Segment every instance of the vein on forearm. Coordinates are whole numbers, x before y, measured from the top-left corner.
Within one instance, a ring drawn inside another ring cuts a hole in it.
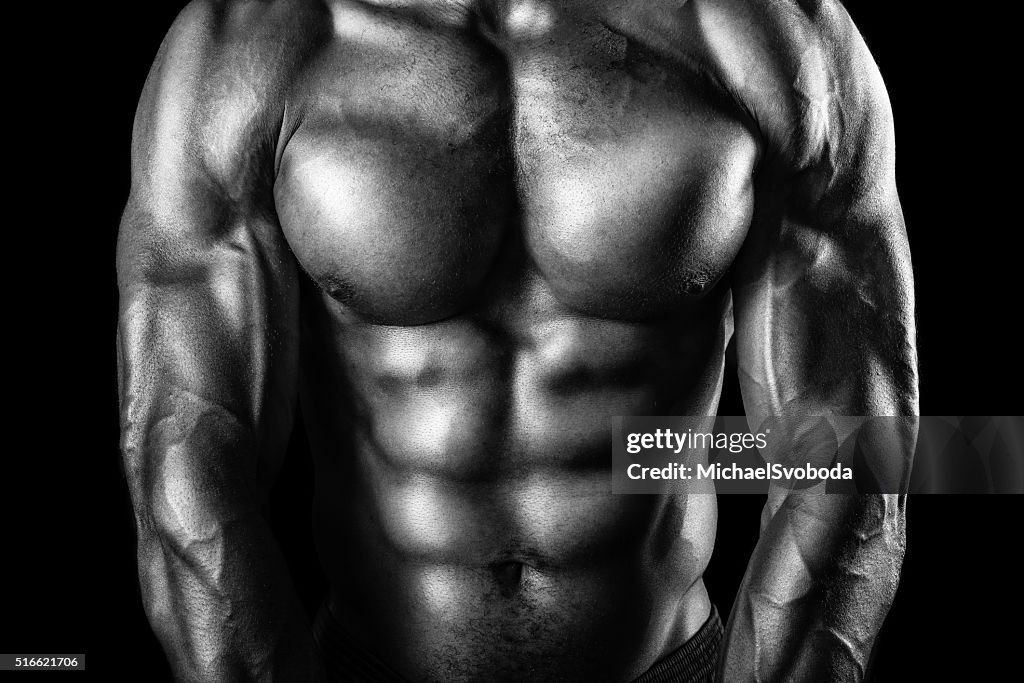
[[[873,640],[891,602],[897,584],[904,547],[902,507],[894,496],[789,494],[763,532],[762,543],[743,588],[741,614],[746,627],[753,636],[753,662],[757,680],[773,680],[781,676],[800,676],[804,671],[845,671],[862,678]]]

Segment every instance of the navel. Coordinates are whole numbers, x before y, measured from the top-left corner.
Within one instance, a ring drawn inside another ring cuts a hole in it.
[[[522,582],[524,565],[520,562],[516,561],[501,561],[491,565],[490,568],[495,578],[496,583],[503,594],[510,593],[518,590]]]

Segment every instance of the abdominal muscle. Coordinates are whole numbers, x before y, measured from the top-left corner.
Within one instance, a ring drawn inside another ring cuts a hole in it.
[[[318,292],[315,305],[305,308],[302,409],[316,465],[315,532],[319,553],[331,587],[330,608],[354,638],[411,680],[631,680],[690,638],[709,616],[710,604],[701,578],[715,542],[716,508],[713,489],[679,491],[667,496],[611,494],[611,416],[627,414],[713,414],[717,407],[726,334],[719,324],[723,309],[681,325],[628,323],[569,315],[530,296],[529,322],[476,314],[410,328],[359,323]]]

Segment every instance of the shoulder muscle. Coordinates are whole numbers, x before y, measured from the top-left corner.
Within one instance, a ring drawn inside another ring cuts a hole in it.
[[[275,146],[292,76],[317,39],[320,11],[316,3],[304,0],[244,1],[193,0],[179,15],[162,43],[139,102],[133,134],[133,192],[178,184],[182,175],[212,184],[228,198],[245,193],[256,176],[267,173],[261,157]]]
[[[769,156],[783,172],[822,174],[822,182],[836,180],[833,176],[856,168],[862,176],[891,180],[893,161],[892,113],[881,75],[857,28],[838,0],[721,0],[697,4],[704,16],[708,41],[725,79],[750,110],[756,120]]]

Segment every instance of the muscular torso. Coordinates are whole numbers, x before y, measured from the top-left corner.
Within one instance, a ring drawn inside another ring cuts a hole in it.
[[[726,273],[750,227],[759,144],[743,112],[707,70],[700,40],[666,51],[657,40],[693,18],[684,10],[625,14],[618,3],[508,2],[434,13],[427,2],[392,9],[337,1],[324,16],[330,31],[294,80],[278,148],[274,201],[285,237],[308,279],[302,292],[301,403],[317,466],[315,521],[319,551],[332,587],[332,610],[411,680],[530,679],[624,680],[637,675],[691,636],[709,614],[701,577],[713,547],[716,513],[711,495],[615,496],[610,493],[611,416],[715,413],[731,313]]]

